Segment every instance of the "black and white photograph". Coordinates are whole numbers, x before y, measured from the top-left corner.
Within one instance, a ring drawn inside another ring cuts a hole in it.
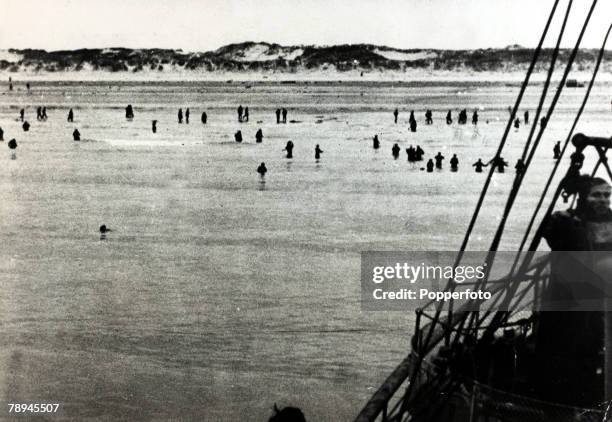
[[[611,0],[53,0],[0,0],[0,421],[523,422],[612,422],[612,170],[606,158],[612,145],[612,8]]]

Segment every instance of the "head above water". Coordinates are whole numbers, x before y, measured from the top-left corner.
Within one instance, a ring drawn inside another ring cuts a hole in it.
[[[610,214],[610,198],[612,189],[608,181],[598,177],[582,176],[580,187],[578,193],[578,200],[576,210],[594,217],[601,217]]]
[[[286,407],[281,410],[279,410],[275,403],[274,408],[275,414],[270,418],[268,422],[307,422],[303,413],[299,408],[293,407]]]

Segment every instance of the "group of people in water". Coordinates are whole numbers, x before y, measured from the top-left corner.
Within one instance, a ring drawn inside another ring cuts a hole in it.
[[[278,124],[283,123],[287,123],[287,109],[283,108],[282,109],[278,108],[280,109],[276,109],[275,113],[276,117],[276,123]],[[281,120],[281,114],[282,116],[282,121]]]
[[[472,166],[477,173],[481,173],[485,167],[491,165],[500,173],[504,173],[509,164],[501,157],[495,157],[485,163],[480,157]],[[442,170],[445,158],[440,151],[433,158],[429,158],[424,169],[420,169],[431,173],[435,169]],[[425,151],[417,144],[415,148],[411,145],[406,151],[409,162],[418,162],[424,160]],[[249,122],[249,108],[239,105],[237,109],[238,122]],[[186,108],[185,113],[181,107],[177,114],[179,124],[189,124],[190,114],[190,109]],[[278,108],[275,112],[277,124],[287,122],[287,108]],[[37,120],[46,121],[48,117],[46,107],[37,107]],[[290,139],[283,150],[286,154],[286,159],[292,159],[294,146]],[[410,130],[416,133],[417,123],[414,111],[410,111],[409,120]],[[459,167],[459,159],[454,153],[449,162],[451,171],[456,172]],[[23,123],[23,130],[28,132],[30,125],[25,119],[25,109],[21,108],[20,113],[20,119]],[[129,103],[125,109],[125,117],[129,120],[134,120],[134,109]],[[458,124],[467,124],[467,109],[459,111]],[[525,172],[525,164],[522,159],[518,159],[514,168],[517,173]],[[558,160],[562,154],[560,142],[557,142],[553,149],[553,157]],[[433,112],[428,108],[425,113],[425,121],[427,125],[433,124]],[[401,149],[396,142],[392,148],[392,154],[395,160],[399,158]],[[263,177],[267,172],[266,164],[262,162],[257,168],[257,172]],[[256,143],[263,143],[263,132],[260,127],[255,134]],[[323,152],[318,143],[314,151],[315,160],[319,161]],[[242,131],[238,130],[234,135],[234,139],[238,144],[243,142]],[[376,134],[373,138],[373,148],[376,150],[380,148],[380,139]],[[73,132],[73,140],[78,141],[82,140],[79,130],[75,128]],[[74,123],[74,112],[72,108],[68,112],[67,122]],[[478,111],[474,110],[472,117],[472,124],[478,124]],[[446,117],[447,124],[452,124],[452,111],[448,110]],[[529,111],[524,111],[524,123],[529,125]],[[14,150],[17,145],[15,138],[10,140],[9,147]],[[152,120],[152,132],[157,133],[157,120]],[[398,120],[399,111],[397,107],[393,112],[395,124]],[[203,112],[201,118],[203,124],[207,124],[207,113]],[[0,127],[0,141],[4,140],[4,133]],[[521,124],[518,117],[514,122],[515,128]],[[545,119],[540,123],[546,125]]]
[[[492,165],[495,170],[499,173],[505,173],[505,168],[510,165],[500,156],[496,156],[486,163],[480,158],[472,165],[477,173],[483,172],[483,168]],[[429,172],[433,172],[434,168],[440,170],[443,168],[443,162],[445,158],[440,151],[435,156],[427,161],[426,167],[421,169]],[[418,144],[415,148],[411,145],[406,151],[409,162],[423,161],[424,150]],[[459,159],[454,153],[449,162],[451,171],[456,172],[459,168]],[[526,170],[526,166],[523,160],[519,158],[514,168],[517,174],[521,174]],[[392,148],[392,155],[394,159],[398,159],[400,154],[401,149],[396,142]],[[553,155],[554,159],[559,159],[561,151],[560,142],[557,142],[553,150]],[[377,134],[373,138],[373,148],[377,150],[380,146],[380,141]]]
[[[467,124],[468,114],[466,108],[459,111],[457,122],[461,125]],[[417,123],[413,109],[412,111],[411,109],[409,119],[409,125],[411,132],[416,132],[417,128]],[[428,109],[425,112],[425,125],[433,125],[433,114],[432,110]],[[475,109],[472,114],[472,118],[471,120],[473,125],[478,125],[479,119],[478,110]],[[446,117],[446,124],[450,126],[453,122],[453,117],[452,110],[448,110]],[[394,119],[394,123],[397,124],[399,115],[399,109],[395,108],[393,112]],[[514,128],[519,129],[521,124],[520,118],[516,117],[513,122]],[[529,111],[525,111],[523,123],[529,126]],[[540,120],[541,127],[545,127],[547,122],[546,117],[542,117]],[[512,113],[511,107],[509,110]]]

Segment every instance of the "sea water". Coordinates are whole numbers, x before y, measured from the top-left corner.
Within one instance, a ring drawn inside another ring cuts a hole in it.
[[[13,152],[0,144],[0,274],[0,399],[4,402],[60,402],[65,418],[76,420],[201,420],[213,421],[268,420],[273,404],[300,406],[310,421],[351,420],[389,373],[409,353],[414,317],[410,312],[362,312],[360,302],[360,251],[458,250],[488,173],[475,174],[472,164],[480,157],[486,162],[494,156],[519,89],[518,84],[478,83],[54,83],[46,82],[0,94],[0,124],[6,141],[16,137],[19,147]],[[565,139],[586,88],[566,89],[543,137],[502,238],[501,250],[515,250],[553,165],[552,146]],[[532,125],[511,128],[503,156],[510,165],[505,174],[495,174],[467,249],[488,250],[514,177],[514,167]],[[611,85],[597,84],[576,131],[609,138]],[[423,172],[424,162],[408,163],[404,149],[419,144],[428,159],[440,151],[446,158],[443,171]],[[519,117],[528,108],[533,122],[542,84],[528,89]],[[190,107],[190,124],[177,123],[177,109]],[[249,106],[250,122],[238,123],[236,108]],[[419,128],[412,134],[407,123],[410,109],[415,111]],[[275,109],[288,109],[287,124],[276,124]],[[48,121],[38,122],[35,116],[37,106],[47,106]],[[458,109],[468,109],[468,125],[456,125]],[[448,162],[455,152],[460,160],[458,173],[450,173]],[[21,107],[32,127],[24,133],[18,118]],[[434,125],[424,125],[424,110],[433,109]],[[126,121],[124,107],[132,103],[136,118]],[[291,161],[283,150],[288,139],[295,144]],[[269,170],[263,181],[255,171],[263,161]],[[113,230],[101,241],[98,229],[103,223]],[[395,161],[390,149],[397,142],[403,151]],[[470,124],[473,109],[479,109],[479,125]],[[453,126],[443,122],[448,109],[453,110]],[[255,131],[263,129],[263,144],[255,144]],[[380,136],[381,149],[371,148],[374,134]],[[318,162],[313,157],[317,143],[324,152]],[[235,131],[242,131],[244,143],[234,143]],[[81,142],[71,140],[75,127],[81,132]],[[74,124],[65,120],[70,107],[74,110]],[[394,125],[392,110],[399,107],[399,122]],[[565,159],[553,187],[568,167]],[[158,120],[156,135],[151,132],[151,120]],[[201,112],[207,111],[207,125],[200,123]]]

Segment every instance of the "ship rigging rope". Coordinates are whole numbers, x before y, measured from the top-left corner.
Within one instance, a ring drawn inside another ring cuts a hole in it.
[[[558,5],[559,0],[555,0],[543,31],[533,56],[520,90],[519,95],[516,101],[499,147],[496,156],[499,156],[508,135],[512,122],[525,91],[529,83],[530,78],[540,54],[542,47]],[[481,193],[474,213],[470,222],[459,252],[455,262],[458,266],[460,262],[467,245],[477,217],[485,196],[493,174],[493,167],[488,175]],[[402,404],[400,410],[400,415],[407,411],[408,401],[415,383],[415,379],[422,361],[423,355],[419,355],[412,371],[409,384],[401,400]],[[434,334],[436,324],[439,319],[442,309],[441,305],[436,307],[435,316],[429,328],[426,338],[423,343],[425,349],[429,348],[429,344]],[[449,321],[452,321],[452,313],[449,311]],[[449,282],[449,285],[453,284]]]
[[[511,190],[503,213],[487,255],[486,261],[488,264],[485,276],[480,284],[479,289],[485,289],[489,273],[491,269],[494,256],[498,248],[504,231],[505,225],[521,185],[525,173],[529,167],[546,127],[541,127],[532,147],[523,172],[517,174]],[[560,96],[579,49],[585,32],[598,0],[593,0],[591,7],[582,27],[574,48],[571,53],[559,84],[546,114],[546,122],[549,122],[558,100]],[[572,0],[569,0],[564,22],[559,33],[559,36],[551,64],[553,66],[556,59],[567,20],[572,4]],[[474,312],[469,314],[469,320],[467,330],[477,333],[478,327],[478,312]],[[460,322],[460,328],[463,328],[467,316],[464,316]],[[456,335],[453,343],[458,343],[460,335]],[[544,102],[540,101],[538,113]],[[513,288],[512,284],[508,289],[510,293]],[[549,78],[553,69],[549,69]],[[480,304],[481,300],[476,303]],[[537,121],[533,123],[536,125]]]
[[[540,125],[540,129],[533,144],[530,149],[531,140],[536,129],[548,91],[554,70],[560,47],[572,5],[572,0],[569,0],[565,15],[553,53],[551,61],[534,119],[522,156],[523,161],[527,155],[527,160],[524,164],[523,172],[517,172],[505,206],[504,211],[488,253],[487,261],[490,270],[494,257],[494,252],[498,250],[507,220],[514,204],[525,175],[529,168],[547,125]],[[549,122],[570,71],[584,33],[595,5],[595,1],[584,23],[582,31],[571,54],[546,116],[544,121]],[[496,313],[489,329],[485,332],[485,336],[492,336],[496,325],[504,321],[508,314],[507,312]],[[507,287],[502,309],[509,307],[510,302],[517,289],[517,283],[510,283]],[[484,318],[479,320],[477,314],[471,314],[468,328],[476,332]],[[513,275],[521,256],[517,253],[509,274]],[[484,288],[487,282],[488,273],[479,287]],[[490,310],[484,313],[486,318],[490,315]]]
[[[532,147],[523,172],[516,174],[515,179],[507,200],[502,217],[491,245],[489,251],[495,251],[498,249],[508,216],[513,206],[524,176],[529,167],[534,153],[538,146],[545,128],[540,124],[540,130]],[[535,131],[546,97],[559,52],[561,43],[571,9],[573,0],[569,0],[564,19],[552,56],[551,61],[538,106],[535,118],[522,155],[523,160],[527,154],[532,137]],[[562,91],[566,76],[568,75],[572,65],[573,57],[571,57],[566,67],[563,78],[556,92],[545,120],[548,122],[558,99]],[[574,50],[577,51],[580,41],[580,37]]]
[[[556,12],[559,0],[555,0],[539,42],[535,50],[530,64],[520,90],[508,123],[496,154],[496,157],[500,155],[507,138],[511,125],[514,116],[526,89],[542,49],[542,46],[550,27],[551,22]],[[492,167],[488,175],[479,197],[477,205],[472,217],[457,257],[455,261],[455,265],[459,265],[473,229],[490,183],[495,169]],[[430,332],[423,344],[428,345],[432,333]],[[436,320],[441,312],[441,304],[436,310]],[[447,288],[453,285],[449,281]]]
[[[528,225],[520,246],[519,251],[523,250],[538,213],[542,205],[557,170],[560,164],[571,139],[571,138],[588,100],[601,64],[608,38],[612,29],[612,23],[608,28],[601,47],[599,53],[594,70],[583,100],[575,118],[572,126],[565,141],[560,154],[560,158],[556,162],[540,197],[537,205]],[[533,251],[537,249],[541,238],[540,230],[537,230],[528,251]],[[554,207],[560,193],[560,188],[554,196],[545,215],[549,215]]]

